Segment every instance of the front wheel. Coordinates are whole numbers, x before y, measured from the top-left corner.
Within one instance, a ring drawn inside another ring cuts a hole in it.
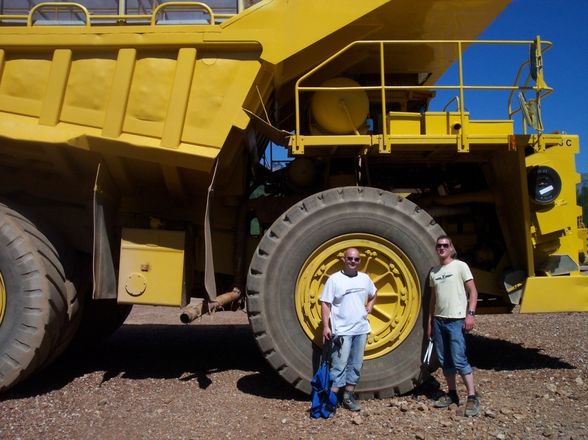
[[[437,260],[434,250],[435,239],[444,232],[426,212],[408,200],[388,192],[372,188],[346,187],[318,193],[296,204],[271,226],[260,243],[251,262],[248,278],[248,310],[250,322],[258,344],[265,357],[283,378],[302,391],[309,393],[313,367],[313,354],[321,343],[322,333],[319,298],[328,276],[342,268],[341,258],[348,247],[358,248],[362,258],[360,270],[368,274],[378,288],[378,298],[370,319],[372,330],[366,347],[364,368],[356,391],[363,397],[385,397],[410,391],[418,383],[423,347],[425,303],[422,296],[428,271]]]

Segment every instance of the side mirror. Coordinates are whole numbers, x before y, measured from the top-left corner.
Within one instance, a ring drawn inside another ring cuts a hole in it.
[[[538,35],[531,44],[529,48],[529,63],[530,75],[535,82],[543,82],[543,67],[542,52],[541,41]]]
[[[537,58],[537,40],[536,40],[530,45],[529,52],[529,64],[530,74],[534,81],[536,81],[538,76],[538,72],[537,65],[538,67]]]

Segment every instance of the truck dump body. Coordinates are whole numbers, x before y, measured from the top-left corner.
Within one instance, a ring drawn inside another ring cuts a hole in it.
[[[124,27],[92,26],[68,26],[34,25],[21,28],[0,28],[3,51],[3,73],[0,88],[0,103],[2,136],[23,141],[67,145],[80,149],[130,160],[139,159],[172,167],[193,170],[202,181],[195,189],[207,187],[207,179],[199,173],[210,173],[213,161],[221,148],[236,149],[237,139],[230,139],[231,128],[243,131],[249,120],[242,108],[258,111],[260,105],[258,93],[282,95],[276,102],[278,108],[292,104],[291,81],[323,59],[325,52],[332,52],[357,39],[368,37],[376,39],[421,38],[431,35],[441,39],[475,37],[504,6],[505,2],[487,2],[487,9],[476,12],[484,21],[466,20],[468,10],[460,11],[464,26],[454,26],[441,18],[450,8],[437,2],[424,2],[418,12],[409,16],[394,12],[406,10],[406,2],[364,2],[360,4],[300,2],[293,9],[279,0],[259,3],[221,24],[128,26]],[[455,57],[435,57],[432,53],[422,71],[432,72],[431,83],[452,63]],[[133,180],[133,172],[129,170],[127,179]],[[444,29],[438,23],[447,23]],[[370,63],[366,59],[362,68]]]
[[[0,268],[1,388],[8,387],[50,362],[76,333],[78,321],[97,331],[102,324],[89,316],[109,316],[113,328],[122,322],[121,304],[192,305],[186,322],[247,292],[247,307],[254,335],[268,362],[292,385],[309,392],[313,353],[321,346],[320,292],[329,275],[340,269],[343,250],[356,246],[379,292],[366,353],[366,371],[360,394],[382,396],[410,391],[418,379],[427,296],[426,275],[436,258],[432,245],[437,236],[447,232],[473,270],[480,295],[478,311],[489,313],[509,312],[518,304],[524,312],[588,310],[588,279],[579,272],[581,253],[586,251],[586,234],[575,199],[577,136],[543,133],[539,104],[551,91],[542,74],[543,55],[551,44],[542,41],[506,42],[506,47],[520,46],[532,55],[508,84],[487,86],[466,82],[462,71],[469,46],[499,44],[474,40],[507,5],[507,1],[452,2],[448,1],[353,1],[265,0],[227,12],[227,1],[164,3],[145,8],[141,2],[88,0],[77,3],[37,3],[25,10],[19,2],[4,2],[0,17],[0,209],[3,253]],[[34,255],[25,269],[56,279],[55,285],[37,285],[44,304],[33,335],[21,336],[15,328],[28,320],[24,278],[13,270],[25,255]],[[511,94],[497,119],[481,120],[466,110],[466,94],[492,89]],[[428,106],[439,90],[453,90],[457,99],[438,112]],[[436,81],[455,62],[460,73],[452,86],[437,86]],[[271,158],[275,143],[287,147],[290,159],[284,166]],[[27,350],[16,342],[26,339]]]

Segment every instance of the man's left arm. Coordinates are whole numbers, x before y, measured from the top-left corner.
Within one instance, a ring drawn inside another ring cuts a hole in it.
[[[372,312],[374,304],[375,304],[376,298],[377,289],[372,280],[369,280],[368,300],[365,307],[368,314]],[[371,297],[370,295],[371,292]]]
[[[366,305],[366,311],[369,315],[372,311],[376,300],[376,294],[374,293],[373,297],[369,298],[368,296],[368,301]]]
[[[474,280],[470,279],[464,283],[466,291],[468,295],[468,306],[465,319],[464,328],[466,332],[470,332],[474,328],[475,314],[477,304],[478,294],[475,284]]]

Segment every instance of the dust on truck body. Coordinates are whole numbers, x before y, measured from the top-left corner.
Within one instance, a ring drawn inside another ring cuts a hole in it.
[[[580,147],[577,135],[544,133],[541,118],[542,99],[551,92],[543,73],[543,54],[551,44],[539,40],[504,43],[504,50],[522,47],[525,57],[513,69],[512,82],[502,85],[468,84],[465,59],[474,46],[500,44],[474,40],[509,3],[495,0],[456,3],[449,1],[355,1],[269,0],[257,2],[155,2],[81,0],[77,3],[34,2],[25,10],[20,2],[3,2],[0,33],[0,389],[7,389],[52,361],[77,337],[90,337],[116,329],[134,303],[183,307],[186,322],[245,293],[250,323],[260,350],[282,378],[307,393],[321,334],[319,295],[328,275],[339,269],[343,249],[354,245],[362,254],[362,267],[379,287],[359,394],[380,397],[406,392],[418,384],[427,304],[426,274],[436,260],[433,243],[439,234],[451,234],[462,258],[472,266],[480,294],[478,313],[505,313],[520,305],[521,312],[587,311],[588,279],[579,272],[587,241],[574,189],[579,180],[573,160]],[[478,119],[467,111],[469,95],[504,93],[504,105],[496,109],[496,119]],[[437,92],[448,90],[456,97],[438,112],[429,107]],[[454,84],[439,86],[436,81],[455,62],[458,75]],[[280,168],[271,153],[286,146],[291,160]]]

